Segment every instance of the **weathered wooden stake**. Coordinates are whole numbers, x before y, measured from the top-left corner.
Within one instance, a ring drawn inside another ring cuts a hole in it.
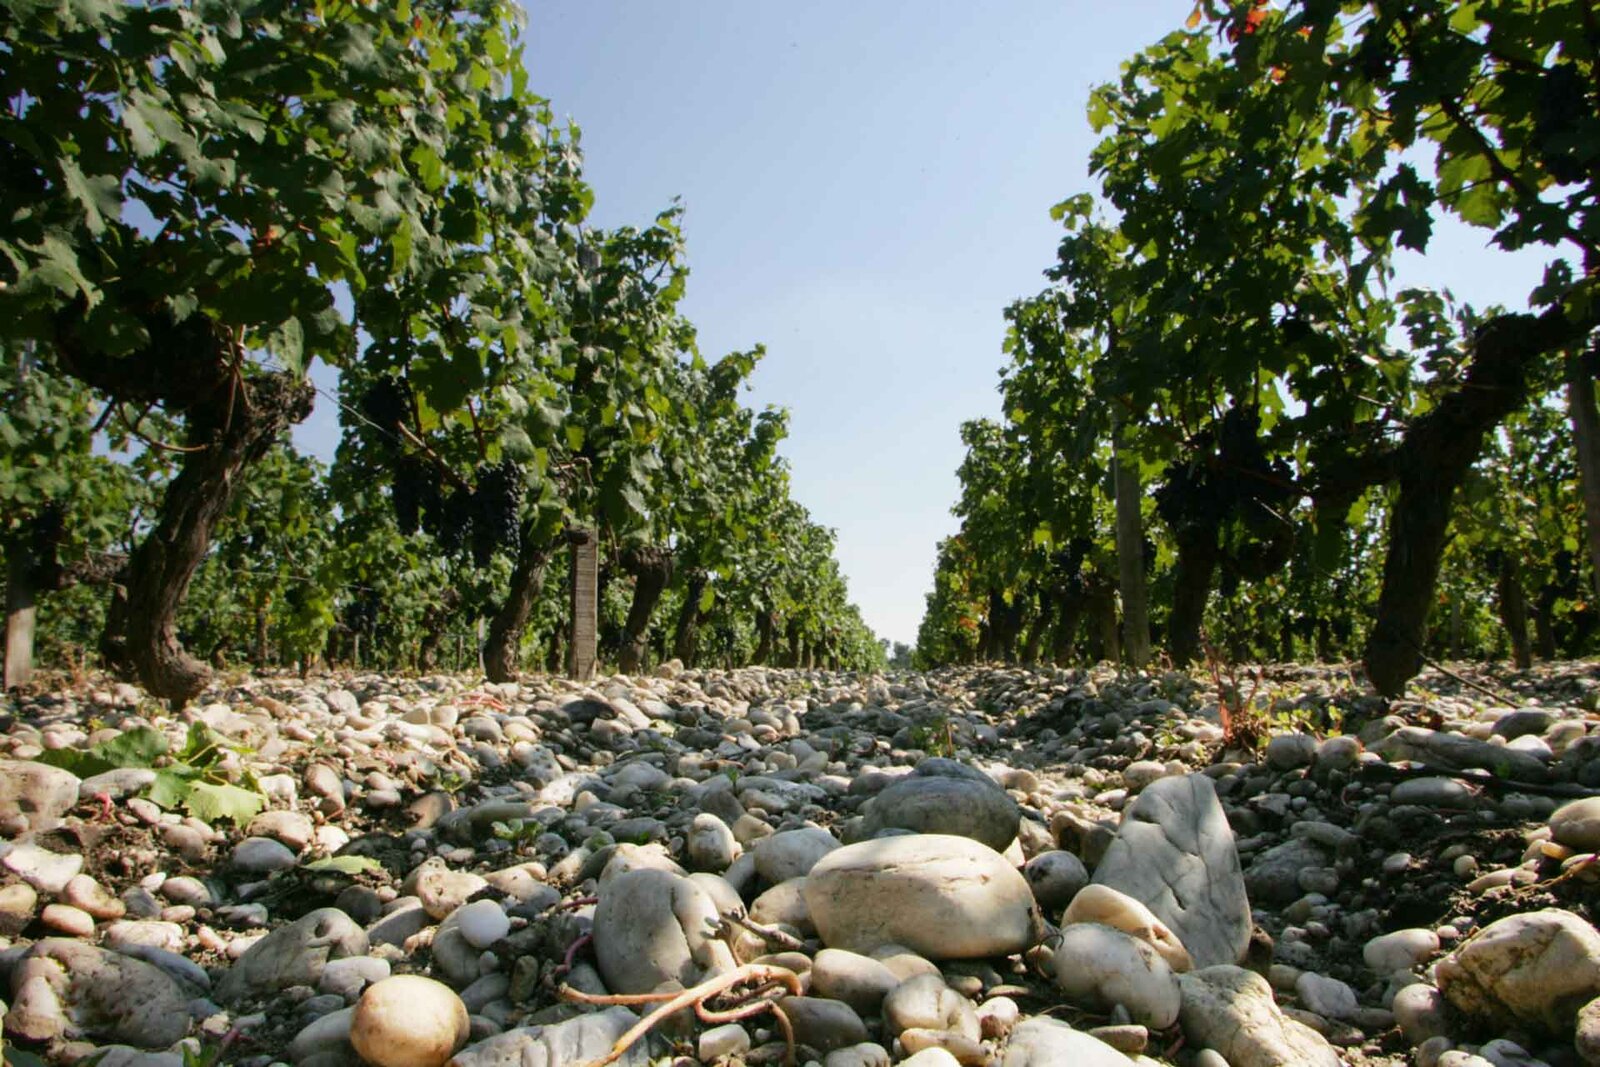
[[[570,677],[580,681],[588,681],[594,673],[597,651],[598,619],[598,538],[594,530],[578,528],[568,534],[571,549],[571,632],[568,661]]]
[[[8,690],[29,684],[32,678],[36,609],[29,553],[19,550],[10,556],[7,572],[4,667],[4,688]]]

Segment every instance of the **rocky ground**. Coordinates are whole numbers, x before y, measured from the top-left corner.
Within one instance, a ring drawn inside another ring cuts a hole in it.
[[[1256,712],[1225,715],[1204,676],[988,668],[882,678],[758,669],[495,686],[460,677],[257,678],[218,688],[186,712],[169,716],[128,686],[89,686],[11,699],[0,714],[0,1002],[9,1061],[67,1063],[98,1054],[103,1067],[369,1063],[383,1067],[567,1067],[600,1062],[893,1064],[1109,1065],[1600,1064],[1600,935],[1591,924],[1600,883],[1600,753],[1600,664],[1556,664],[1514,677],[1424,675],[1410,700],[1384,705],[1332,667],[1274,668],[1234,683]],[[265,810],[234,823],[243,795],[225,783],[263,794]]]

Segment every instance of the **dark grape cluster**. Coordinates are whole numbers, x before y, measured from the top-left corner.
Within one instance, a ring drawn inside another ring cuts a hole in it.
[[[513,548],[518,540],[520,513],[524,490],[520,469],[514,461],[507,459],[495,464],[480,464],[475,473],[475,489],[471,499],[470,543],[474,564],[480,568],[488,567],[496,551],[502,547]]]
[[[354,633],[369,635],[376,631],[380,608],[378,598],[370,592],[364,592],[346,606],[343,615],[343,623],[348,630]]]
[[[1259,416],[1252,408],[1234,407],[1225,414],[1217,431],[1207,427],[1189,441],[1188,457],[1167,465],[1164,482],[1155,492],[1158,515],[1172,528],[1215,527],[1235,515],[1256,536],[1273,537],[1283,525],[1282,516],[1297,495],[1290,466],[1280,459],[1269,459],[1259,436]]]
[[[1582,182],[1586,178],[1585,153],[1581,146],[1583,120],[1594,117],[1595,111],[1584,75],[1574,63],[1564,62],[1550,67],[1541,75],[1534,115],[1533,139],[1546,170],[1560,183]]]
[[[409,454],[403,454],[393,463],[391,497],[400,532],[408,535],[417,531],[422,524],[423,514],[438,513],[440,504],[440,491],[437,472],[432,465],[420,457]]]
[[[411,422],[412,398],[410,387],[402,380],[389,374],[376,380],[363,394],[359,403],[359,410],[364,417],[384,430],[392,433],[400,426]]]
[[[422,522],[423,529],[435,538],[445,555],[453,555],[464,546],[471,528],[474,508],[472,495],[463,489],[453,488],[446,492],[438,494],[432,507],[423,509]]]

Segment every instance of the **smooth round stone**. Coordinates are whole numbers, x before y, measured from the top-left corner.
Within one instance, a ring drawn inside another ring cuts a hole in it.
[[[1177,1021],[1181,1000],[1178,980],[1169,966],[1152,945],[1113,928],[1090,922],[1063,927],[1052,959],[1056,985],[1070,1001],[1092,1009],[1108,1010],[1119,1005],[1126,1008],[1134,1022],[1156,1030],[1165,1030]]]
[[[1449,1036],[1450,1028],[1443,996],[1435,987],[1420,983],[1405,987],[1397,992],[1391,1005],[1391,1009],[1406,1041],[1414,1047],[1434,1037]]]
[[[204,882],[190,876],[178,876],[164,880],[159,889],[160,895],[175,904],[185,904],[198,907],[211,904],[213,900],[211,892]]]
[[[1435,776],[1409,779],[1396,783],[1389,796],[1390,803],[1396,805],[1411,805],[1455,809],[1471,809],[1477,800],[1471,787],[1456,779]]]
[[[757,842],[752,851],[757,872],[770,884],[776,884],[806,875],[815,864],[826,855],[840,847],[839,842],[825,829],[810,826],[776,833]]]
[[[1308,734],[1288,733],[1272,737],[1266,746],[1265,755],[1267,762],[1274,770],[1285,771],[1309,765],[1318,754],[1318,740]]]
[[[63,902],[81,910],[96,919],[105,920],[119,919],[126,914],[126,905],[92,877],[80,874],[69,880],[64,890]]]
[[[45,906],[39,917],[44,924],[54,930],[72,937],[87,938],[93,935],[95,928],[95,919],[82,909],[66,904],[52,903]]]
[[[1440,946],[1440,938],[1430,929],[1412,928],[1381,935],[1368,941],[1363,949],[1363,958],[1368,967],[1380,975],[1409,971],[1438,950]]]
[[[699,1060],[710,1062],[722,1057],[740,1055],[750,1050],[752,1043],[748,1032],[737,1023],[729,1023],[703,1031],[698,1040],[697,1049]]]
[[[900,982],[900,978],[879,961],[866,956],[840,949],[824,949],[816,954],[811,967],[811,991],[816,995],[845,1002],[862,1014],[876,1014],[886,997]]]
[[[275,839],[264,837],[251,837],[243,840],[236,845],[231,856],[232,865],[239,871],[249,874],[267,874],[296,867],[298,861],[296,855],[290,848]]]
[[[919,834],[864,841],[832,851],[814,866],[804,882],[803,893],[811,916],[826,945],[867,953],[887,943],[903,945],[931,959],[979,958],[1025,951],[1042,936],[1042,920],[1026,880],[1006,859],[976,840],[953,835]]]
[[[387,978],[369,987],[354,1008],[350,1026],[350,1040],[357,1053],[373,1067],[440,1067],[465,1044],[471,1032],[468,1011],[459,996],[449,987],[426,977],[410,975]]]
[[[1329,1019],[1348,1019],[1360,1008],[1355,992],[1345,983],[1334,978],[1308,971],[1300,973],[1295,982],[1295,991],[1305,1009]]]
[[[1173,931],[1158,919],[1144,904],[1122,892],[1103,885],[1090,885],[1074,896],[1062,917],[1061,924],[1065,928],[1075,924],[1098,924],[1118,930],[1149,945],[1156,950],[1172,970],[1180,972],[1192,969],[1192,959]]]
[[[866,1026],[857,1013],[843,1002],[808,996],[788,996],[778,1002],[780,1007],[789,1017],[795,1032],[796,1040],[824,1052],[848,1047],[866,1041],[868,1037]]]
[[[882,1015],[890,1033],[897,1036],[907,1030],[917,1029],[954,1032],[976,1041],[981,1037],[981,1029],[973,1003],[947,985],[941,976],[923,975],[906,980],[891,991],[883,1001]]]
[[[1024,867],[1023,873],[1042,911],[1054,915],[1067,906],[1078,893],[1088,884],[1089,876],[1082,860],[1072,853],[1061,850],[1051,850],[1036,855]]]
[[[724,820],[712,813],[702,812],[694,817],[685,845],[691,870],[718,873],[726,870],[739,855],[740,847],[731,829]]]
[[[465,940],[475,948],[486,949],[506,936],[510,929],[510,920],[497,901],[484,899],[467,904],[457,910],[455,915],[458,926]]]
[[[1591,852],[1600,851],[1600,797],[1589,797],[1569,802],[1557,809],[1550,817],[1548,822],[1554,841],[1580,852]]]

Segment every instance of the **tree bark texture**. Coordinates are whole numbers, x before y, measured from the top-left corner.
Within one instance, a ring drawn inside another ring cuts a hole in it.
[[[700,603],[709,580],[708,574],[704,571],[696,569],[689,572],[685,581],[683,600],[676,623],[673,642],[673,655],[687,667],[694,665],[699,627],[702,615],[700,608]]]
[[[533,609],[543,588],[545,569],[554,548],[551,544],[536,539],[531,530],[524,529],[519,539],[518,552],[506,598],[491,619],[484,649],[485,676],[493,683],[511,682],[517,680],[517,657],[522,638]]]
[[[1123,439],[1126,429],[1114,408],[1112,433],[1116,519],[1116,540],[1119,586],[1122,602],[1125,664],[1134,671],[1144,668],[1150,659],[1150,635],[1146,578],[1143,557],[1142,488],[1136,459],[1127,457]]]
[[[1516,560],[1512,553],[1505,552],[1500,554],[1497,572],[1497,597],[1500,616],[1510,640],[1514,663],[1518,669],[1525,670],[1531,667],[1532,661],[1528,635],[1528,614],[1526,600]]]
[[[673,558],[671,550],[662,546],[645,546],[629,550],[624,556],[624,565],[635,578],[634,592],[624,629],[619,656],[619,670],[625,674],[635,674],[643,667],[647,652],[651,618],[673,574]]]
[[[1591,351],[1569,358],[1566,367],[1566,388],[1568,405],[1583,494],[1586,540],[1592,567],[1596,595],[1600,597],[1600,415],[1597,411],[1594,384],[1596,353]]]
[[[1189,525],[1174,531],[1177,553],[1174,577],[1173,602],[1168,624],[1169,632],[1168,642],[1170,655],[1174,665],[1181,667],[1192,662],[1198,657],[1205,610],[1219,553],[1218,532],[1215,526],[1197,526]]]
[[[1559,316],[1502,315],[1485,325],[1475,338],[1473,357],[1460,385],[1440,399],[1434,408],[1411,425],[1393,455],[1399,488],[1389,519],[1389,547],[1385,557],[1377,615],[1364,648],[1364,660],[1368,678],[1381,695],[1397,698],[1422,667],[1428,613],[1432,605],[1455,491],[1480,453],[1484,436],[1527,400],[1529,371],[1538,357],[1561,347],[1571,329]]]

